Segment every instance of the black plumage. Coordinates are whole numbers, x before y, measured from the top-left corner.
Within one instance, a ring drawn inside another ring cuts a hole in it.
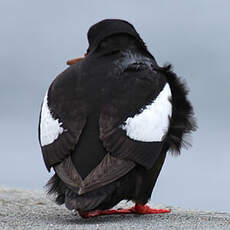
[[[159,67],[154,58],[149,52],[139,35],[131,24],[122,20],[103,20],[90,28],[88,34],[89,46],[86,57],[68,68],[55,79],[48,90],[47,107],[53,119],[59,121],[60,133],[50,142],[44,143],[43,139],[47,136],[43,133],[46,126],[42,124],[46,118],[43,105],[40,117],[39,138],[44,159],[47,169],[54,168],[55,174],[50,180],[47,185],[50,194],[55,194],[57,203],[66,205],[70,210],[74,209],[81,212],[88,211],[109,209],[122,200],[131,200],[144,205],[149,199],[165,159],[167,151],[178,153],[185,142],[184,137],[196,128],[192,107],[187,98],[188,91],[185,86],[169,66]],[[160,95],[167,83],[170,87],[172,96],[170,100],[173,112],[169,118],[169,127],[163,138],[159,141],[141,141],[130,138],[122,127],[127,119],[143,112]]]

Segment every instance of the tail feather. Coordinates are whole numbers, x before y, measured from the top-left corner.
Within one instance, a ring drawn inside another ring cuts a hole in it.
[[[184,80],[183,82],[172,70],[171,65],[167,65],[162,68],[157,68],[156,70],[163,73],[166,77],[168,83],[169,83],[172,93],[172,97],[171,101],[173,106],[172,116],[170,122],[170,127],[168,133],[166,137],[166,143],[168,147],[172,154],[179,155],[182,147],[186,148],[192,145],[189,139],[189,134],[197,129],[197,125],[196,121],[194,117],[194,113],[193,108],[187,97],[189,91]]]
[[[66,187],[65,185],[57,175],[58,174],[54,174],[50,179],[45,186],[48,195],[51,195],[55,197],[55,201],[58,205],[62,205],[65,201],[65,193]]]
[[[79,195],[66,186],[64,182],[59,178],[57,174],[54,174],[45,186],[47,191],[47,194],[53,197],[54,197],[56,203],[59,205],[65,204],[67,208],[71,210],[75,209],[81,211],[85,211],[85,210],[89,211],[94,209],[100,205],[109,195],[115,189],[115,185],[113,184],[109,184],[106,189],[101,189],[97,190],[81,195]]]

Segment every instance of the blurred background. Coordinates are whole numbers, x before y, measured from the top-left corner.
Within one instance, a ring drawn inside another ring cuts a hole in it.
[[[230,105],[230,72],[229,68],[230,54],[230,2],[226,0],[201,0],[184,1],[180,0],[146,1],[124,0],[109,1],[105,0],[95,1],[86,0],[82,1],[70,0],[65,1],[53,0],[46,1],[16,0],[0,0],[0,126],[0,186],[33,189],[41,189],[51,175],[46,171],[38,142],[37,131],[40,106],[46,90],[57,75],[65,69],[67,60],[84,54],[88,46],[86,34],[91,25],[105,18],[118,18],[127,20],[134,25],[159,64],[172,63],[175,71],[181,77],[185,78],[190,89],[189,98],[193,103],[199,127],[198,131],[193,135],[193,147],[187,150],[183,150],[180,157],[172,157],[169,153],[152,196],[151,202],[190,208],[206,210],[230,211],[230,155],[229,151]]]

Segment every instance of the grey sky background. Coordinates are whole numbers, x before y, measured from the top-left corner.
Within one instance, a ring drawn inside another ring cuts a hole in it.
[[[168,156],[152,196],[152,203],[160,203],[177,206],[207,210],[230,211],[230,155],[229,151],[230,105],[230,72],[229,68],[230,54],[229,44],[230,40],[230,2],[226,0],[194,0],[188,1],[176,0],[150,1],[118,0],[114,1],[102,0],[94,1],[86,0],[82,1],[72,0],[63,1],[55,0],[43,1],[19,0],[0,0],[0,128],[0,186],[17,187],[41,189],[51,175],[45,170],[38,142],[37,133],[38,119],[41,102],[48,87],[57,74],[61,72],[67,67],[65,63],[68,59],[77,57],[84,54],[88,46],[86,34],[91,25],[105,18],[120,18],[131,22],[135,27],[160,65],[167,63],[172,63],[177,74],[185,78],[191,91],[189,97],[193,104],[200,129],[193,135],[193,147],[183,151],[180,157]]]

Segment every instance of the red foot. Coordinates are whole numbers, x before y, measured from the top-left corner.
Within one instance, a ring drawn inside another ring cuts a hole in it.
[[[164,213],[168,213],[172,210],[168,209],[153,209],[146,205],[136,204],[136,205],[128,209],[120,209],[116,210],[112,209],[108,210],[99,210],[91,212],[89,212],[79,213],[82,218],[96,217],[97,216],[103,215],[120,214],[151,214]]]
[[[155,214],[164,213],[168,213],[172,210],[168,209],[153,209],[146,205],[137,204],[132,208],[134,208],[134,212],[138,214]]]
[[[133,212],[129,209],[125,209],[115,210],[111,209],[109,210],[101,210],[93,211],[91,212],[79,213],[82,218],[96,217],[97,216],[104,215],[119,214],[129,214]]]

